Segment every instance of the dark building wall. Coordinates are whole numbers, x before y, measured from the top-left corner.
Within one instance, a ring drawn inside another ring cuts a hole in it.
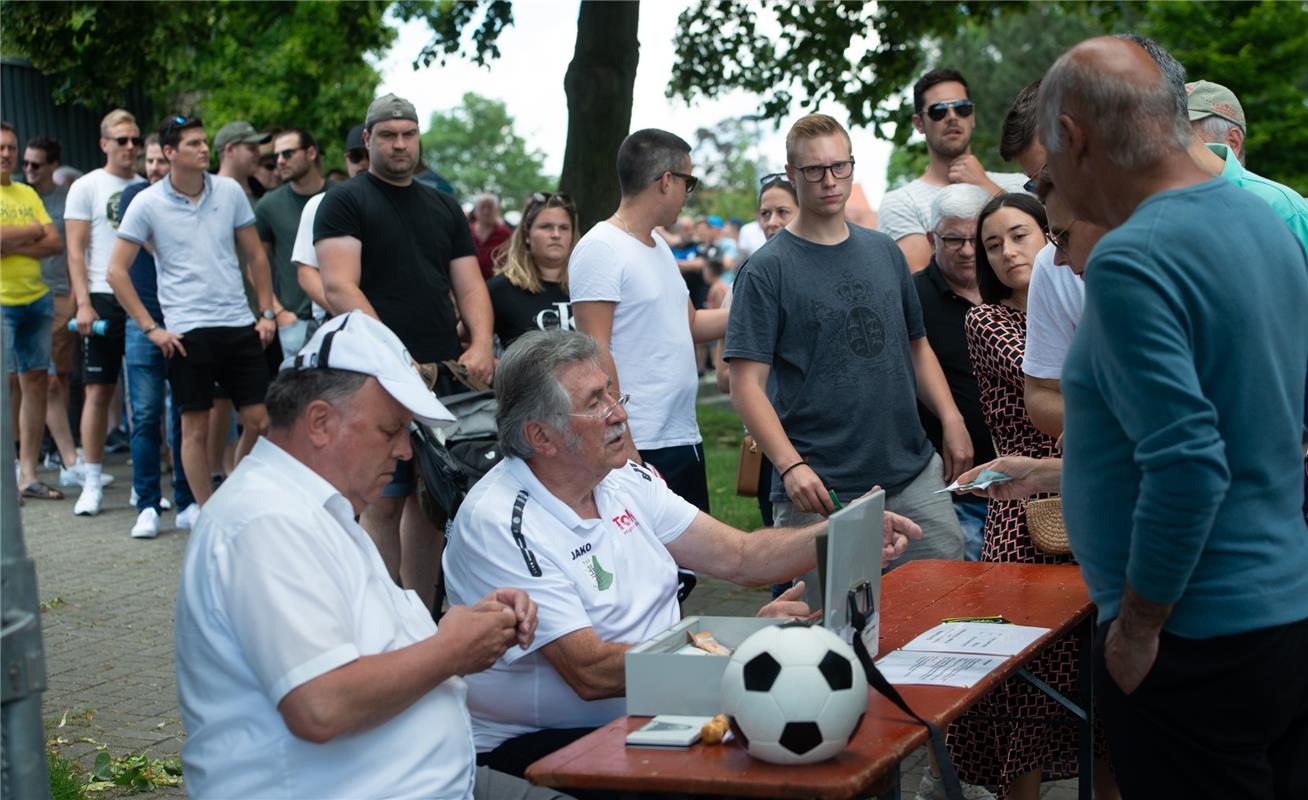
[[[21,147],[33,136],[46,135],[59,141],[63,149],[62,163],[86,172],[104,165],[104,157],[99,148],[99,121],[111,108],[94,110],[78,105],[54,105],[52,98],[52,80],[38,71],[25,60],[7,58],[0,61],[0,116],[16,128]],[[136,116],[143,135],[148,135],[155,127],[151,109],[143,91],[135,86],[129,93],[128,101],[124,106]]]

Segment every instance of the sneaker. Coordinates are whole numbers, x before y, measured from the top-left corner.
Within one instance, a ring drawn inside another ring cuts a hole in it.
[[[939,777],[932,775],[929,770],[925,770],[914,800],[946,800],[946,794],[943,780]],[[983,786],[976,785],[960,782],[962,790],[962,795],[965,800],[995,800],[995,796]]]
[[[129,451],[130,447],[130,436],[127,431],[121,428],[113,428],[107,433],[105,444],[105,452],[112,454]]]
[[[59,485],[65,487],[84,486],[85,478],[85,464],[80,460],[74,466],[66,468],[60,466]],[[102,471],[101,480],[101,489],[113,483],[114,475]]]
[[[131,531],[131,537],[138,539],[152,539],[157,537],[160,527],[160,514],[153,508],[148,508],[141,511]]]
[[[161,496],[159,500],[159,508],[164,511],[171,510],[173,506],[172,502],[165,497]],[[129,506],[136,507],[139,500],[139,496],[134,487],[131,491],[129,499]]]
[[[84,487],[74,507],[74,514],[82,516],[92,516],[96,515],[100,512],[103,498],[103,493],[102,488]]]
[[[193,527],[200,513],[200,508],[196,503],[192,503],[177,513],[175,519],[175,526],[179,529],[189,529]]]

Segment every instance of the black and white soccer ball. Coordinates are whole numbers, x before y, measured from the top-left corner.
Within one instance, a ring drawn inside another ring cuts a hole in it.
[[[866,712],[869,689],[865,673],[851,647],[833,633],[819,626],[769,626],[749,636],[734,652],[724,672],[721,687],[722,709],[729,719],[733,733],[751,756],[776,764],[812,763],[834,757],[844,749]]]

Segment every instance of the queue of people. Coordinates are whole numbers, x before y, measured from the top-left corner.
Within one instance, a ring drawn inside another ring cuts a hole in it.
[[[345,140],[350,179],[329,189],[316,139],[306,130],[263,132],[240,120],[219,129],[220,173],[211,175],[204,122],[169,116],[147,140],[129,113],[115,110],[100,125],[105,165],[71,185],[58,231],[42,170],[59,159],[58,144],[36,139],[27,147],[32,189],[13,182],[18,136],[0,125],[6,363],[21,388],[19,482],[25,498],[59,495],[35,475],[39,443],[59,371],[52,328],[61,305],[40,260],[68,250],[64,308],[83,337],[86,400],[80,459],[52,433],[82,491],[74,513],[98,514],[103,499],[103,438],[124,353],[132,418],[138,539],[159,533],[165,376],[173,397],[178,521],[192,527],[178,598],[176,645],[188,790],[197,797],[270,796],[560,797],[520,780],[528,764],[624,713],[625,651],[676,621],[696,571],[777,591],[760,615],[803,618],[817,602],[815,538],[839,503],[885,488],[884,567],[922,558],[1079,565],[1098,610],[1096,773],[1078,776],[1074,739],[1041,721],[1055,713],[1050,698],[1013,679],[949,727],[948,745],[968,798],[1037,798],[1044,780],[1093,780],[1096,797],[1301,797],[1307,790],[1308,539],[1302,481],[1308,343],[1308,203],[1246,167],[1244,109],[1219,83],[1185,83],[1184,66],[1147,38],[1094,38],[1075,47],[1015,99],[1004,121],[1001,153],[1025,174],[988,172],[969,148],[976,110],[964,75],[932,69],[915,84],[913,125],[928,141],[927,171],[884,199],[877,232],[845,220],[857,162],[847,130],[829,115],[807,114],[787,132],[785,171],[762,179],[753,224],[682,215],[697,182],[690,145],[667,130],[634,131],[616,153],[619,207],[587,232],[566,193],[534,192],[511,230],[491,197],[479,198],[471,221],[453,198],[420,180],[417,110],[394,94],[377,98]],[[422,500],[408,427],[452,422],[441,401],[469,381],[493,386],[501,461],[477,482],[451,520]],[[759,500],[766,526],[749,535],[712,518],[696,407],[702,343],[722,341],[717,380],[766,456]],[[1072,554],[1048,554],[1032,539],[1026,499],[1061,494]],[[1076,641],[1067,637],[1027,666],[1036,679],[1070,694],[1081,681]],[[977,497],[952,497],[940,490],[989,466],[1014,477]],[[228,444],[232,415],[242,422],[230,471],[215,462],[212,443]],[[268,144],[282,187],[265,193],[258,171]],[[946,797],[934,758],[916,797]],[[146,155],[147,179],[133,173],[138,150]]]

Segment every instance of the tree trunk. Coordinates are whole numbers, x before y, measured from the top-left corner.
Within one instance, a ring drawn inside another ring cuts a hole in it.
[[[638,25],[639,3],[584,0],[580,6],[574,55],[565,77],[569,124],[560,184],[561,190],[569,193],[576,203],[582,234],[617,209],[620,197],[616,171],[616,154],[630,127],[634,82],[639,58]]]

